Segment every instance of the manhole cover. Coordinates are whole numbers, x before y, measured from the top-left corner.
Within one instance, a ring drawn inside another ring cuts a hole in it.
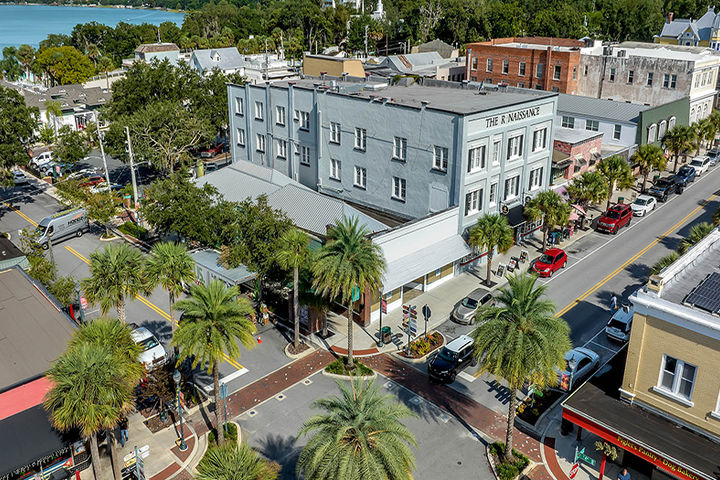
[[[283,401],[286,397],[284,394],[279,394],[275,396],[275,399],[279,401]]]

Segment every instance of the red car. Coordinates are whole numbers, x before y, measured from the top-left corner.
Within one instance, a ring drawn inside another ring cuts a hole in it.
[[[80,183],[79,182],[79,186],[82,187],[86,188],[94,186],[100,183],[105,181],[105,177],[101,175],[90,175]]]
[[[224,152],[225,150],[225,144],[221,143],[213,146],[207,149],[202,151],[200,155],[202,159],[203,158],[212,158]]]
[[[562,249],[556,248],[549,248],[533,265],[532,269],[539,277],[549,277],[553,275],[555,271],[559,270],[560,268],[564,268],[567,262],[567,255]]]
[[[633,214],[631,206],[626,204],[616,204],[604,213],[599,219],[597,225],[597,230],[616,234],[619,230],[621,228],[630,224]]]

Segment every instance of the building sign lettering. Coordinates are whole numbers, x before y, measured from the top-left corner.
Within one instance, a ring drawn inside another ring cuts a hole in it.
[[[513,112],[498,115],[485,119],[486,123],[486,128],[489,128],[512,123],[540,115],[540,106],[534,106],[536,107],[527,108]]]
[[[662,457],[655,454],[627,439],[618,435],[617,438],[617,443],[626,450],[631,452],[650,461],[653,464],[660,466],[676,475],[693,480],[700,480],[700,477],[686,469]]]

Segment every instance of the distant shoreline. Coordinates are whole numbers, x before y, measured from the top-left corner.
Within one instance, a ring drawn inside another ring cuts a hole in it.
[[[155,7],[151,8],[143,7],[137,7],[126,5],[112,5],[90,4],[83,5],[73,4],[63,4],[63,5],[47,3],[23,2],[6,2],[0,1],[0,6],[5,5],[28,6],[38,6],[61,7],[96,8],[119,9],[145,10],[154,11],[164,11],[174,13],[181,13],[185,14],[189,11],[173,9],[162,7]]]

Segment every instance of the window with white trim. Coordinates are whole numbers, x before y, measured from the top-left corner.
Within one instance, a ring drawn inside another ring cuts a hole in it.
[[[393,177],[393,183],[392,198],[399,200],[405,201],[406,197],[406,180],[402,178],[397,177]]]
[[[246,143],[245,136],[245,130],[237,127],[236,132],[236,141],[237,145],[241,146],[245,146],[245,141]]]
[[[243,98],[239,97],[235,97],[235,113],[238,115],[243,115],[244,113],[244,102]]]
[[[265,136],[261,134],[256,134],[256,150],[259,152],[265,152]]]
[[[311,151],[309,146],[301,145],[299,149],[300,159],[300,164],[303,165],[309,166],[310,164],[310,151]]]
[[[565,128],[574,128],[575,118],[570,116],[562,116],[561,126]]]
[[[519,174],[513,177],[506,179],[504,185],[504,193],[503,197],[505,201],[509,199],[516,198],[519,192],[520,178]]]
[[[448,164],[448,154],[449,152],[447,147],[435,146],[433,148],[433,168],[441,171],[446,172]]]
[[[648,127],[647,143],[652,143],[656,141],[657,139],[657,124],[653,124]]]
[[[547,128],[542,128],[533,132],[533,146],[532,151],[534,152],[545,149],[547,145]]]
[[[473,70],[477,70],[478,64],[478,58],[476,57],[472,57],[471,69]]]
[[[664,355],[657,388],[662,391],[671,395],[679,397],[687,401],[691,401],[697,369],[697,367],[670,356]]]
[[[508,143],[507,154],[506,159],[509,160],[518,158],[522,156],[523,152],[524,135],[520,134],[509,138]]]
[[[500,140],[496,140],[493,145],[493,165],[499,165],[501,156],[502,145],[502,141]]]
[[[300,129],[303,130],[308,131],[310,128],[310,113],[305,111],[301,111],[300,114]]]
[[[622,126],[619,124],[615,124],[614,126],[613,135],[613,139],[618,140],[620,140],[622,131]]]
[[[405,161],[407,153],[407,139],[400,137],[394,137],[393,142],[393,158],[399,160]]]
[[[284,106],[276,106],[275,110],[276,124],[281,126],[285,126],[286,123],[285,108]]]
[[[670,118],[668,122],[668,130],[672,130],[674,127],[676,123],[676,116],[675,118],[674,116]]]
[[[486,145],[481,145],[476,147],[468,149],[468,161],[467,172],[472,173],[484,169],[486,165]]]
[[[599,131],[599,121],[595,120],[591,120],[587,119],[585,123],[585,129],[589,131]]]
[[[555,65],[554,67],[553,76],[553,80],[560,80],[561,78],[561,66],[559,65]]]
[[[489,58],[486,63],[486,71],[488,72],[492,72],[493,70],[493,59]]]
[[[263,103],[259,101],[255,101],[255,119],[259,120],[263,120],[264,116],[264,112]]]
[[[540,167],[530,171],[529,178],[529,183],[528,190],[534,190],[541,187],[543,182],[543,167]]]
[[[526,72],[526,62],[520,62],[519,64],[518,71],[518,75],[521,76],[525,76]]]
[[[336,180],[341,180],[341,161],[336,159],[330,159],[330,178]]]
[[[355,166],[354,169],[354,186],[359,188],[366,189],[366,179],[367,175],[366,168]]]
[[[483,190],[479,189],[470,192],[466,194],[465,205],[465,216],[473,215],[481,211],[482,205],[482,198]]]
[[[340,123],[335,122],[331,122],[330,125],[330,141],[331,143],[340,144],[341,142],[341,127]]]
[[[663,120],[662,120],[659,125],[658,134],[658,139],[662,139],[665,135],[667,130],[667,121]]]
[[[677,79],[677,75],[675,74],[664,74],[663,86],[664,88],[675,89],[676,87]]]
[[[287,140],[277,139],[276,142],[277,154],[276,152],[277,158],[283,159],[287,159]]]
[[[648,72],[647,76],[647,80],[646,85],[648,86],[652,86],[653,82],[653,78],[654,74],[653,72]]]
[[[293,114],[293,120],[296,122],[298,122],[300,118],[300,110],[296,109],[294,109]]]
[[[502,69],[502,74],[507,75],[509,72],[509,61],[507,60],[503,60]]]
[[[355,127],[355,137],[354,148],[362,151],[366,151],[366,129]]]
[[[492,205],[496,204],[497,200],[497,190],[498,184],[497,182],[493,182],[490,186],[489,193],[489,204]]]
[[[615,68],[610,68],[609,73],[609,82],[615,82],[616,70]]]
[[[633,84],[634,80],[634,72],[635,71],[631,70],[628,72],[628,76],[627,83],[629,84]]]

